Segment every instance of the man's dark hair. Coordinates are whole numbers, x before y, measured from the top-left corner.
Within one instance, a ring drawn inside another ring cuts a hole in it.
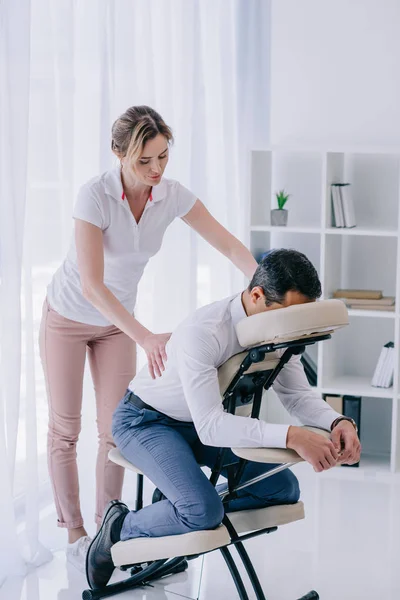
[[[261,287],[265,296],[267,306],[276,303],[282,304],[286,293],[290,291],[296,291],[300,293],[310,300],[315,300],[320,297],[322,292],[321,285],[316,269],[304,254],[295,250],[282,248],[269,251],[259,264],[249,285],[248,290],[250,291],[257,286]]]

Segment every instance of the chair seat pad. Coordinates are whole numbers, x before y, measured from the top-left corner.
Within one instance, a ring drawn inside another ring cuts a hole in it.
[[[282,448],[232,448],[232,452],[239,457],[254,462],[258,462],[270,464],[298,463],[304,460],[293,450]],[[329,439],[330,437],[330,432],[322,429],[307,426],[304,428],[315,433],[317,433]]]
[[[221,525],[213,530],[206,530],[171,536],[157,537],[142,537],[116,543],[111,550],[113,561],[116,567],[127,565],[180,556],[189,556],[208,552],[230,544],[230,537],[225,525]],[[304,518],[304,506],[302,502],[291,505],[280,505],[257,509],[240,511],[227,514],[238,533],[250,532],[266,528],[279,526],[299,520]]]
[[[108,454],[108,458],[113,462],[121,466],[138,474],[143,474],[141,470],[136,467],[130,462],[123,457],[118,448],[112,448]]]
[[[225,525],[221,525],[213,530],[204,530],[178,535],[159,537],[144,537],[136,538],[122,542],[117,542],[111,549],[112,558],[115,566],[119,566],[139,563],[181,556],[188,556],[196,554],[208,552],[220,547],[224,546],[230,543],[230,538]]]
[[[267,528],[281,526],[305,518],[304,503],[300,501],[294,504],[270,506],[265,508],[237,511],[238,512],[228,513],[228,516],[238,533],[240,534]]]

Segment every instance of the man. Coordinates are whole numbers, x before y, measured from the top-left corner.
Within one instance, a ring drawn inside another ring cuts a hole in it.
[[[225,509],[216,490],[198,465],[214,466],[219,447],[285,447],[293,449],[319,472],[331,468],[339,462],[353,464],[359,460],[360,446],[354,422],[335,412],[308,384],[299,356],[292,357],[276,379],[273,387],[286,409],[303,423],[333,431],[330,440],[299,427],[273,424],[224,412],[218,384],[218,367],[234,355],[244,350],[238,342],[235,327],[242,318],[262,312],[314,301],[321,296],[321,287],[316,270],[305,255],[293,250],[280,249],[270,252],[260,263],[248,288],[239,294],[199,309],[179,325],[169,341],[166,368],[161,378],[152,380],[146,367],[133,379],[113,418],[113,437],[123,456],[146,474],[166,498],[139,511],[130,511],[126,505],[118,501],[109,504],[104,515],[102,526],[89,549],[87,560],[87,573],[90,585],[96,588],[106,585],[113,571],[110,548],[117,541],[146,536],[156,537],[214,528],[221,523]],[[227,512],[297,502],[300,494],[297,478],[287,469],[242,490],[226,507]],[[244,473],[244,479],[251,479],[271,469],[276,465],[249,462]],[[225,464],[239,460],[229,449]]]

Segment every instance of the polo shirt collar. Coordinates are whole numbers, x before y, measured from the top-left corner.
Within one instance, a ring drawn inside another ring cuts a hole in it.
[[[233,297],[231,302],[230,307],[232,322],[234,327],[242,320],[247,317],[245,310],[242,303],[242,292]]]
[[[125,197],[122,184],[120,167],[118,166],[106,172],[104,181],[105,185],[105,192],[117,200],[124,200]],[[155,203],[165,198],[167,191],[167,182],[163,177],[159,184],[153,187],[151,192],[150,201]]]

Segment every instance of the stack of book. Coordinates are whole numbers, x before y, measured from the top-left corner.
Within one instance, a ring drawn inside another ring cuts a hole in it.
[[[376,366],[371,385],[375,387],[389,388],[393,385],[395,352],[393,342],[389,342],[383,346]]]
[[[334,292],[333,297],[342,299],[346,304],[347,307],[353,309],[365,310],[386,311],[395,312],[395,298],[390,296],[383,296],[382,290],[365,290],[357,289],[353,290],[349,289],[339,289]]]
[[[324,397],[325,401],[337,412],[353,419],[356,423],[358,430],[358,435],[361,440],[361,402],[362,398],[358,396],[327,394]],[[348,466],[359,467],[359,463],[352,465],[341,465],[344,466]]]
[[[350,188],[350,184],[346,183],[335,183],[331,185],[332,213],[334,227],[342,227],[351,228],[356,226],[356,222],[353,199],[352,198]]]

